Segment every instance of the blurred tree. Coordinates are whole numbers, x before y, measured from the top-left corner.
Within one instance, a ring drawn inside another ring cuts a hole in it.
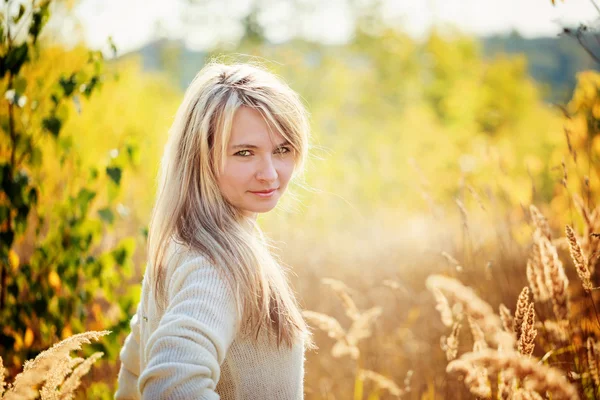
[[[4,93],[0,110],[0,275],[0,350],[11,374],[18,370],[23,360],[29,359],[61,338],[85,330],[88,317],[94,317],[97,329],[109,328],[117,331],[127,326],[128,316],[112,319],[112,326],[106,326],[99,302],[103,298],[112,301],[113,292],[122,277],[131,274],[131,256],[134,249],[133,240],[125,238],[121,243],[104,243],[104,228],[114,223],[113,200],[118,192],[124,168],[128,166],[136,148],[127,144],[115,152],[105,166],[82,167],[79,154],[73,151],[73,139],[61,134],[71,111],[81,112],[82,103],[100,87],[106,76],[102,53],[80,48],[68,53],[40,43],[40,37],[51,12],[52,0],[21,2],[9,0],[0,15],[0,92]],[[115,307],[129,310],[134,300],[125,296]],[[112,359],[116,352],[106,350],[103,343],[94,347],[104,349]],[[44,183],[57,180],[61,184],[50,188]],[[48,165],[56,165],[56,170],[48,169]]]

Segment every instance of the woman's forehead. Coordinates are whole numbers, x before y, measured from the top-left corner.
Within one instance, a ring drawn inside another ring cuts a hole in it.
[[[229,140],[229,147],[235,147],[243,145],[246,147],[271,147],[282,143],[286,140],[278,131],[270,127],[261,113],[254,109],[248,107],[242,106],[236,112],[233,119],[231,133]]]

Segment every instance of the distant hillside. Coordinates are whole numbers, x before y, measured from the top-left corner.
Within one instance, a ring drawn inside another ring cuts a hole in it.
[[[549,91],[545,96],[546,100],[555,102],[564,103],[568,100],[575,85],[577,72],[590,69],[598,70],[600,66],[590,57],[574,38],[563,36],[544,38],[526,39],[514,33],[506,36],[495,36],[482,39],[485,57],[493,57],[499,53],[516,54],[525,54],[528,60],[528,67],[530,75],[539,82],[549,85]]]
[[[545,96],[546,101],[565,103],[569,98],[575,84],[575,76],[577,72],[589,69],[598,69],[600,68],[573,38],[563,36],[557,37],[526,39],[515,33],[509,35],[481,38],[484,58],[492,58],[500,54],[525,54],[528,60],[528,68],[532,77],[546,87]],[[165,71],[176,80],[182,89],[186,88],[205,61],[206,53],[191,51],[185,48],[181,41],[161,40],[149,44],[135,52],[124,55],[125,58],[134,55],[141,56],[144,69],[150,71]]]
[[[164,39],[150,43],[136,51],[121,56],[121,58],[126,58],[134,56],[141,56],[143,69],[147,71],[163,71],[168,73],[179,85],[183,89],[187,88],[192,79],[203,65],[205,61],[206,52],[191,51],[185,47],[182,41]]]

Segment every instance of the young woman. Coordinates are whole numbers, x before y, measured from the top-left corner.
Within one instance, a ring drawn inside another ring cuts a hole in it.
[[[255,220],[257,215],[273,209],[285,191],[291,178],[300,172],[307,154],[309,130],[306,112],[297,94],[272,74],[260,68],[244,64],[229,65],[211,63],[200,71],[187,90],[172,127],[162,160],[158,193],[150,224],[149,241],[149,262],[143,278],[141,300],[130,324],[131,330],[120,353],[121,367],[115,399],[275,399],[303,399],[304,350],[310,342],[310,336],[298,306],[281,267],[272,256]]]

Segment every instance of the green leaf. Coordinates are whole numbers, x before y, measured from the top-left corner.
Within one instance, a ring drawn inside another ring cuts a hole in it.
[[[83,93],[85,96],[89,98],[89,97],[92,93],[94,89],[96,89],[100,82],[100,77],[98,76],[93,76],[88,83],[84,84],[83,89],[84,87]]]
[[[108,208],[104,208],[100,210],[99,209],[98,213],[101,219],[107,223],[111,225],[113,224],[114,220],[114,215],[112,211]]]
[[[22,206],[17,208],[17,213],[14,219],[15,225],[15,232],[18,234],[22,234],[25,230],[27,226],[27,218],[29,214],[30,210],[30,206],[24,205]]]
[[[54,137],[58,137],[60,130],[62,126],[62,121],[54,116],[51,116],[47,118],[44,118],[42,124],[43,128],[50,132]]]
[[[75,200],[76,204],[79,205],[83,212],[85,213],[90,202],[95,198],[96,194],[95,192],[91,191],[86,188],[82,188],[79,192],[76,199]]]
[[[43,155],[41,149],[38,147],[34,147],[31,152],[30,157],[30,163],[32,167],[37,167],[41,166]]]
[[[140,155],[139,146],[135,143],[130,143],[126,145],[126,150],[129,160],[129,161],[132,165],[136,166],[140,164]]]
[[[28,202],[29,205],[33,205],[37,204],[38,200],[38,190],[35,188],[33,187],[29,189]]]
[[[5,115],[0,115],[0,127],[4,132],[9,133],[9,120],[7,116]]]
[[[0,244],[4,247],[9,248],[11,247],[14,240],[14,233],[11,229],[6,231],[0,232]]]
[[[11,168],[10,164],[6,163],[2,163],[4,164],[0,164],[0,186],[5,193],[7,190],[7,186],[11,180]]]
[[[25,91],[27,86],[27,81],[24,77],[20,76],[18,76],[13,82],[13,86],[18,96],[22,95]]]
[[[4,206],[0,206],[0,225],[4,223],[8,218],[10,211],[10,210],[8,207]]]
[[[5,61],[5,66],[6,70],[10,71],[13,75],[17,75],[20,70],[22,66],[29,58],[29,49],[28,44],[25,42],[20,45],[10,50],[6,56]]]
[[[66,78],[62,77],[59,79],[59,83],[62,88],[64,92],[65,97],[69,97],[73,92],[77,86],[77,82],[76,77],[74,72],[69,78]]]
[[[89,174],[89,179],[93,181],[97,179],[99,174],[98,170],[97,168],[92,166],[90,169]]]
[[[17,208],[22,206],[25,204],[23,196],[24,190],[29,184],[29,178],[27,174],[23,169],[15,174],[11,181],[9,176],[7,179],[6,175],[3,179],[2,186],[4,191],[12,205]]]
[[[126,249],[124,248],[117,248],[111,252],[112,255],[118,265],[121,266],[125,263],[128,254]]]
[[[106,167],[106,172],[114,183],[117,185],[121,184],[120,183],[121,178],[122,174],[121,168],[117,167]]]
[[[109,36],[108,39],[109,45],[111,49],[113,57],[116,57],[117,53],[117,48],[113,40],[112,36]]]
[[[34,10],[32,17],[31,23],[29,29],[29,34],[33,40],[33,44],[35,44],[40,34],[43,27],[47,21],[49,17],[49,10],[50,0],[44,0],[38,9]]]

